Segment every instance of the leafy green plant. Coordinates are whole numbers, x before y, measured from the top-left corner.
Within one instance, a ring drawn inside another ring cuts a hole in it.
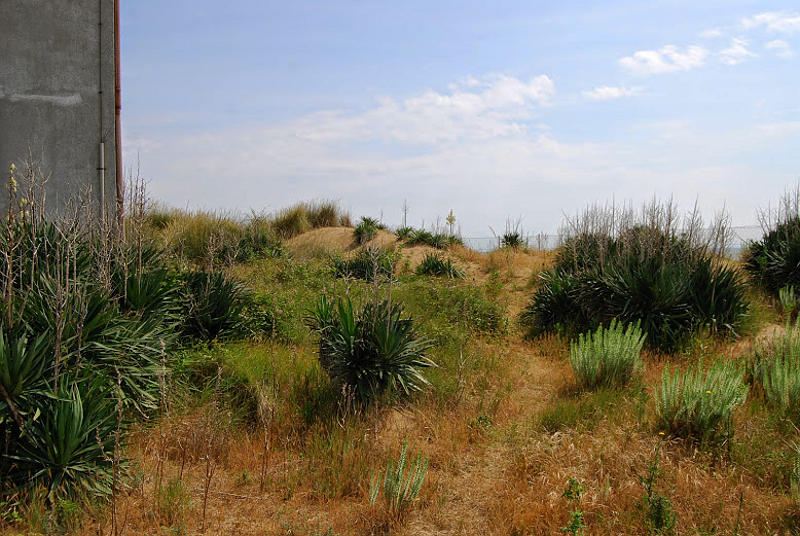
[[[766,231],[761,240],[751,244],[743,254],[744,267],[758,283],[768,292],[775,296],[782,287],[800,285],[800,235],[800,217],[795,207],[778,215],[776,224]]]
[[[678,368],[673,373],[670,366],[664,368],[660,385],[655,394],[655,408],[659,427],[666,433],[676,436],[704,442],[723,441],[733,436],[732,412],[738,407],[744,404],[749,389],[743,380],[742,371],[733,363],[723,360],[717,360],[709,367],[708,371],[704,371],[702,361],[682,373]]]
[[[323,294],[311,315],[308,322],[319,335],[319,359],[322,366],[334,382],[350,389],[357,400],[365,404],[384,394],[400,393],[409,394],[424,388],[429,383],[421,373],[421,369],[435,365],[425,354],[431,345],[428,340],[419,335],[412,319],[404,317],[402,306],[387,300],[376,303],[369,303],[356,310],[349,298],[331,302]]]
[[[428,461],[420,452],[409,465],[407,473],[407,441],[405,441],[397,461],[390,459],[387,463],[386,470],[382,472],[376,472],[371,481],[369,494],[370,504],[375,505],[382,488],[385,507],[393,518],[399,518],[410,506],[419,493],[427,473]]]
[[[647,527],[653,535],[664,536],[673,534],[677,516],[673,509],[671,501],[656,489],[656,484],[661,474],[659,467],[659,453],[656,449],[653,459],[649,461],[647,474],[643,476],[637,475],[639,482],[644,489],[645,493],[641,503],[644,510]]]
[[[637,324],[623,325],[615,319],[611,321],[609,327],[599,326],[596,331],[583,334],[570,344],[569,361],[581,387],[591,389],[602,386],[621,386],[627,384],[643,367],[641,351],[646,337]]]
[[[579,536],[583,534],[586,527],[584,519],[584,512],[579,508],[580,500],[585,490],[582,484],[576,479],[569,477],[568,486],[561,496],[569,501],[573,508],[569,512],[570,519],[568,525],[558,528],[563,532],[567,533],[573,536]]]
[[[456,279],[465,277],[463,271],[453,264],[450,259],[444,259],[437,255],[429,253],[425,255],[422,262],[417,266],[416,273],[419,275],[424,275],[445,276]]]

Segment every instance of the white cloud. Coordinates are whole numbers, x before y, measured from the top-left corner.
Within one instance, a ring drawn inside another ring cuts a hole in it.
[[[583,94],[586,98],[597,100],[605,100],[636,96],[640,94],[643,88],[638,86],[632,87],[628,87],[622,86],[618,87],[610,86],[598,86],[591,90],[584,91]]]
[[[787,59],[794,56],[794,52],[786,41],[782,40],[774,40],[765,44],[765,49],[772,51],[779,57]]]
[[[700,37],[706,39],[713,39],[717,38],[722,37],[723,34],[721,30],[717,29],[711,29],[703,31],[699,35]]]
[[[768,31],[786,33],[800,32],[800,13],[784,11],[776,11],[772,12],[764,12],[742,20],[743,27],[747,29],[762,27],[766,28]]]
[[[644,50],[635,52],[632,56],[623,57],[619,61],[620,65],[634,73],[640,75],[658,74],[689,70],[703,65],[708,54],[707,49],[695,45],[686,47],[683,51],[675,45],[668,45],[656,50]]]
[[[758,56],[747,48],[749,44],[748,40],[741,38],[735,38],[731,40],[729,47],[720,52],[720,56],[723,62],[724,63],[732,66],[741,63],[750,57],[754,57]]]

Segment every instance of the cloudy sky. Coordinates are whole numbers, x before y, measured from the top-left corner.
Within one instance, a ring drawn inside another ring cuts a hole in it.
[[[389,225],[400,223],[404,198],[409,203],[409,224],[430,224],[453,209],[465,236],[486,236],[518,217],[528,232],[556,230],[564,213],[572,213],[590,203],[672,196],[683,208],[697,202],[709,214],[725,206],[739,226],[756,222],[756,211],[800,179],[800,9],[796,1],[708,0],[599,1],[592,2],[429,0],[384,1],[228,0],[140,0],[122,3],[124,134],[126,166],[137,162],[153,197],[178,207],[248,211],[274,210],[299,200],[336,198],[355,215],[381,216]]]

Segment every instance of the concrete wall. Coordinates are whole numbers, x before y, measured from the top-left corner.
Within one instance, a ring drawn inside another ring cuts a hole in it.
[[[21,169],[30,150],[49,176],[46,189],[48,211],[61,211],[66,202],[89,189],[98,209],[103,195],[112,215],[116,193],[114,101],[114,23],[113,0],[0,0],[0,180],[5,184],[9,166],[13,161]],[[105,182],[99,172],[101,140],[105,145]],[[0,214],[6,211],[7,199],[4,188],[0,193]]]

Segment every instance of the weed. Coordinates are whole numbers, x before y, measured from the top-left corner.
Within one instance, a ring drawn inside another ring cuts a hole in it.
[[[659,467],[659,452],[657,448],[652,459],[648,463],[648,470],[645,476],[638,475],[639,482],[644,489],[645,493],[641,503],[645,513],[646,524],[652,535],[665,536],[673,534],[677,516],[673,511],[671,501],[656,489],[656,483],[661,475]]]
[[[419,452],[410,465],[406,474],[407,457],[406,459],[407,442],[404,442],[397,462],[391,459],[387,463],[385,472],[376,472],[371,481],[369,496],[371,506],[375,505],[379,494],[383,489],[384,504],[391,517],[396,520],[400,518],[410,506],[419,493],[427,473],[428,465],[428,460]]]
[[[600,386],[623,386],[642,370],[643,366],[641,352],[645,337],[637,323],[624,326],[614,319],[608,328],[601,326],[594,332],[580,335],[570,346],[569,360],[581,386],[590,389]]]
[[[586,527],[584,520],[584,512],[579,508],[581,497],[586,490],[579,481],[569,476],[568,486],[561,496],[567,499],[572,506],[569,512],[569,524],[558,529],[573,536],[578,536],[583,535]]]

